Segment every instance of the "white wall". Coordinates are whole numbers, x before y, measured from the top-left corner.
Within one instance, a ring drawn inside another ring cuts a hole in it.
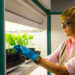
[[[47,56],[47,32],[45,31],[41,31],[43,32],[39,32],[29,33],[32,34],[34,36],[34,40],[33,38],[32,42],[34,45],[33,46],[36,50],[41,51],[41,56],[43,57]]]
[[[51,49],[52,51],[56,49],[60,43],[66,39],[68,38],[64,35],[63,29],[62,31],[60,20],[59,21],[60,15],[52,15],[51,18]]]

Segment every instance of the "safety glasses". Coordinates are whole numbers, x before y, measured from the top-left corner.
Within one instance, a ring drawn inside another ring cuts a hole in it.
[[[75,22],[61,22],[61,27],[67,27],[71,24]]]

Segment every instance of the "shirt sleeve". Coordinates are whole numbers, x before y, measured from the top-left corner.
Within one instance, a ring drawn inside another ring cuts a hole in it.
[[[67,69],[70,74],[71,75],[75,75],[75,57],[74,57],[71,59],[66,63],[65,64],[65,65]]]
[[[62,46],[64,42],[62,42],[53,53],[52,52],[50,56],[49,54],[46,58],[47,61],[54,63],[58,63],[58,60],[61,47]]]

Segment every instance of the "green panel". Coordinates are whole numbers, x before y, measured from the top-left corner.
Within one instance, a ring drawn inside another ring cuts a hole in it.
[[[5,75],[5,65],[4,62],[5,64],[4,55],[4,0],[0,0],[0,75]]]
[[[51,51],[50,52],[51,48],[51,43],[50,45],[51,39],[50,41],[51,37],[51,32],[50,19],[50,14],[47,14],[47,45],[48,55],[50,55]]]
[[[51,53],[51,29],[50,18],[50,14],[47,14],[47,52],[49,56]],[[48,75],[51,75],[49,71],[48,70]]]
[[[48,70],[48,74],[46,75],[51,75],[51,74]]]
[[[50,14],[61,14],[63,12],[47,12]]]
[[[32,0],[37,6],[47,14],[49,11],[50,10],[48,10],[37,0]]]

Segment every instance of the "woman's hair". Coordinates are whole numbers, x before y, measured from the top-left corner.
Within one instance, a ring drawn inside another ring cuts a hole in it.
[[[67,9],[61,14],[60,19],[68,18],[74,21],[75,21],[75,6],[72,7]]]

